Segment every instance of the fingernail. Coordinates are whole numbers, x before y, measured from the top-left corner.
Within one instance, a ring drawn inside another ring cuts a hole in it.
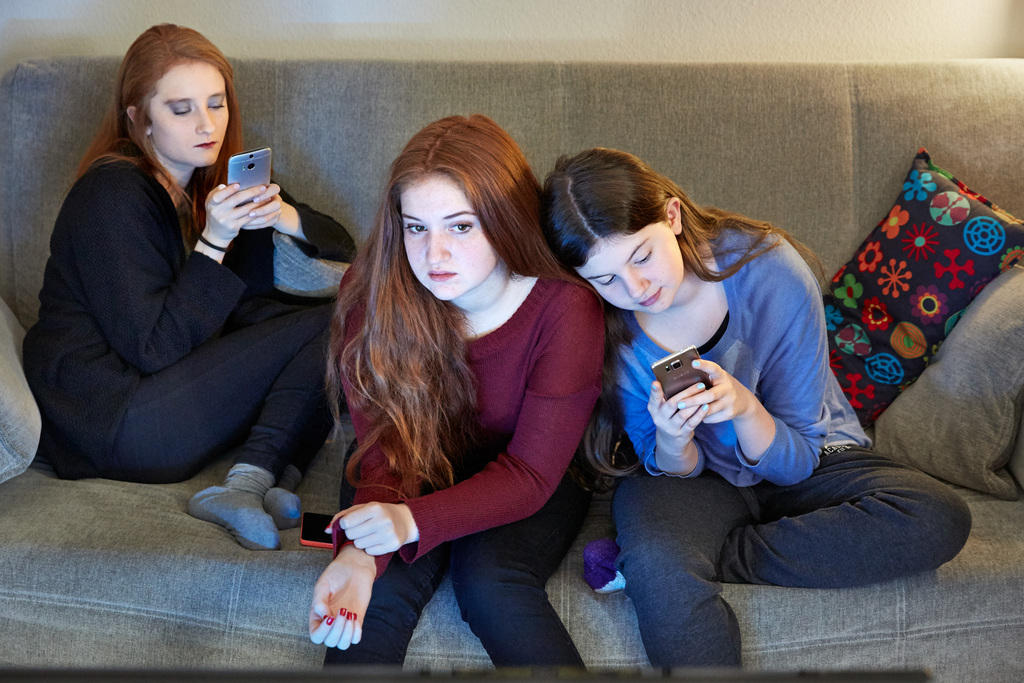
[[[682,401],[679,401],[677,405],[677,410],[681,410],[685,409],[686,405],[686,403]]]
[[[704,383],[703,382],[699,382],[697,386],[698,389],[703,390],[706,388]]]
[[[339,610],[339,617],[346,617],[347,613],[347,611],[344,607]]]
[[[698,360],[693,360],[691,364],[693,368],[699,368],[700,366],[700,361]]]
[[[704,404],[701,408],[702,411],[706,411],[709,409],[709,405],[708,404]]]
[[[334,617],[327,617],[324,621],[328,626],[333,625],[334,621]]]
[[[354,621],[356,620],[357,616],[357,614],[353,612],[350,612],[347,617],[347,619]]]

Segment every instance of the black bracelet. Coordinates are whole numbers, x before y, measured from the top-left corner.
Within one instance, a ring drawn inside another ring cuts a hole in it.
[[[215,244],[204,238],[201,233],[198,238],[200,242],[211,248],[216,250],[222,252],[226,253],[228,247],[221,247]]]

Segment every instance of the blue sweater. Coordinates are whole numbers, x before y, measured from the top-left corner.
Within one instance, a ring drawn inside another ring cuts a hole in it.
[[[764,480],[783,485],[807,479],[818,464],[820,451],[825,445],[871,445],[829,366],[829,356],[821,293],[818,283],[798,252],[784,239],[781,244],[746,264],[735,274],[723,281],[729,312],[728,324],[720,340],[702,356],[716,363],[753,392],[775,420],[776,432],[773,442],[755,465],[746,460],[739,445],[732,422],[698,425],[693,436],[700,454],[698,464],[689,477],[699,476],[706,468],[716,472],[735,486],[750,486]],[[629,315],[634,341],[621,353],[620,390],[626,431],[638,455],[651,474],[660,474],[654,464],[655,428],[646,406],[654,376],[649,365],[675,349],[663,349],[644,333],[633,315]],[[724,233],[714,245],[717,263],[723,269],[735,261],[752,238],[735,230]]]

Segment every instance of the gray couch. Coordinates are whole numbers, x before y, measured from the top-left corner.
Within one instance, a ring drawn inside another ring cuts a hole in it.
[[[598,144],[633,151],[688,189],[696,200],[768,219],[794,232],[819,254],[831,275],[890,208],[917,147],[927,146],[934,159],[1009,211],[1024,216],[1024,60],[886,65],[684,64],[678,65],[405,63],[357,61],[236,61],[247,143],[274,147],[276,176],[295,196],[341,219],[361,240],[368,232],[388,163],[408,137],[425,123],[451,113],[485,112],[511,131],[542,178],[558,155]],[[316,669],[324,652],[304,635],[311,586],[330,553],[299,546],[296,530],[286,532],[279,553],[242,550],[221,528],[189,517],[184,506],[191,493],[219,479],[229,463],[218,462],[188,482],[156,486],[100,480],[63,481],[39,462],[0,484],[0,665]],[[1012,489],[1004,498],[959,487],[974,513],[973,533],[959,557],[934,572],[857,589],[826,591],[728,584],[725,594],[741,620],[745,667],[758,670],[927,668],[940,680],[1020,680],[1024,675],[1024,506],[1005,466],[1024,474],[1018,395],[1006,425],[998,474]],[[17,317],[0,343],[16,349],[20,331],[34,323],[51,226],[77,163],[104,110],[117,61],[103,58],[66,58],[22,63],[4,77],[0,92],[0,295]],[[623,594],[596,595],[582,580],[582,548],[587,541],[612,534],[607,496],[595,500],[583,533],[548,586],[550,596],[590,667],[632,668],[648,665],[629,601]],[[487,655],[461,620],[447,582],[427,607],[407,654],[406,668],[439,670],[489,667]],[[334,512],[347,431],[342,429],[323,450],[299,489],[306,510]],[[961,433],[972,426],[968,415],[946,414]],[[2,388],[7,401],[20,390],[13,378]]]

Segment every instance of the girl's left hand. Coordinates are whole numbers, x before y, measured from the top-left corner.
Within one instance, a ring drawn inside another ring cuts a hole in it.
[[[308,628],[311,641],[316,644],[320,644],[345,650],[351,645],[357,644],[361,641],[363,621],[371,596],[376,573],[375,561],[365,553],[346,545],[323,572],[314,586]]]
[[[419,531],[408,505],[377,502],[371,502],[352,506],[336,514],[332,520],[331,525],[338,519],[341,528],[356,547],[371,555],[380,555],[396,551],[403,545],[419,540]]]
[[[753,393],[717,364],[704,358],[693,362],[694,367],[705,371],[710,377],[712,386],[700,393],[691,396],[686,399],[687,406],[694,405],[707,404],[708,409],[701,422],[706,423],[719,423],[744,417],[753,413],[759,402]]]

